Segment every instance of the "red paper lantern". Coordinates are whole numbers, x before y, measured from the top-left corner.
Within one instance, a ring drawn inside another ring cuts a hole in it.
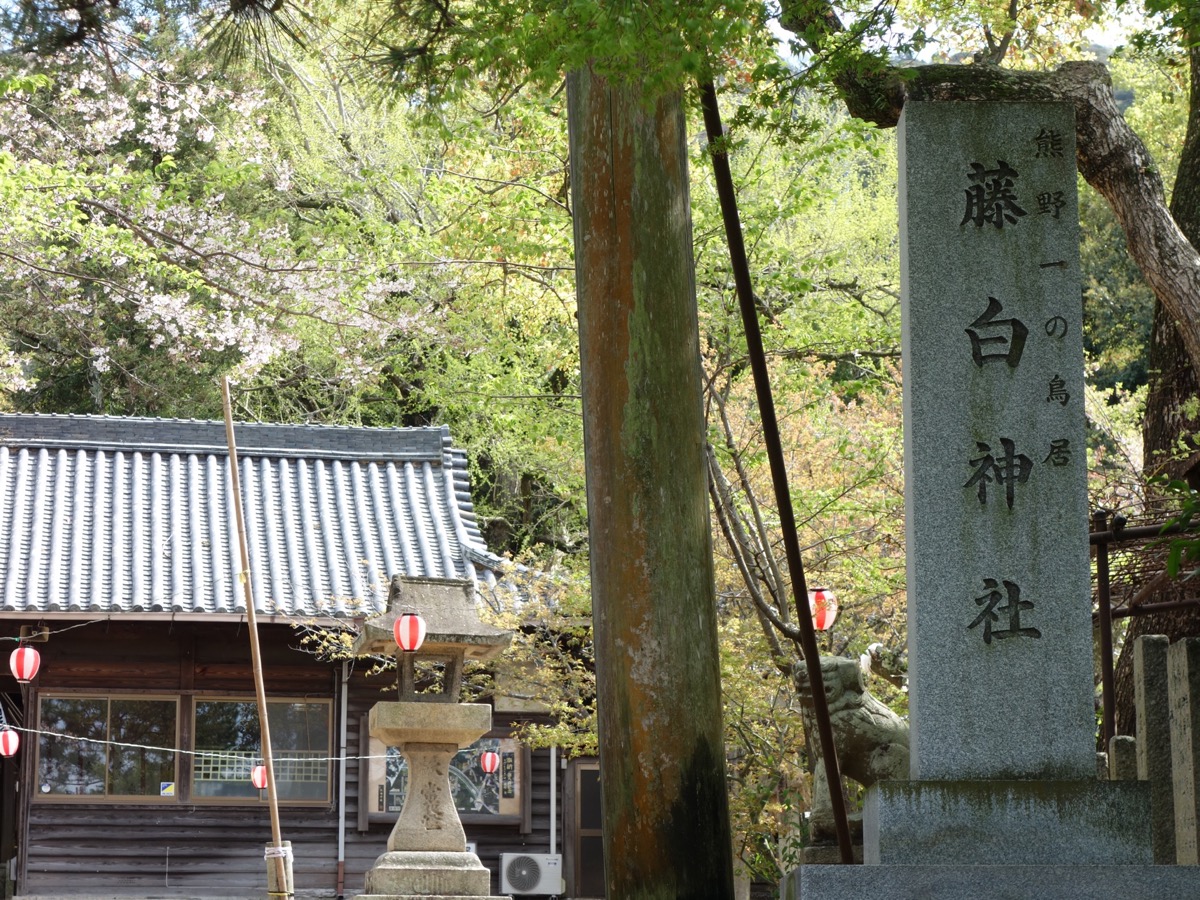
[[[480,765],[483,772],[487,774],[491,774],[497,771],[500,763],[500,756],[497,752],[491,751],[484,751],[480,757]]]
[[[5,757],[10,757],[15,755],[19,748],[20,741],[18,732],[9,728],[4,728],[0,733],[0,756]]]
[[[21,683],[29,683],[36,675],[40,665],[40,654],[34,648],[21,645],[10,655],[10,667],[17,681]]]
[[[816,588],[808,592],[810,610],[815,628],[821,631],[828,630],[834,623],[837,617],[839,608],[835,595],[826,588]]]
[[[416,652],[423,643],[426,633],[426,623],[420,615],[413,613],[404,613],[394,623],[394,638],[400,649],[406,652]]]
[[[252,783],[256,789],[261,790],[265,789],[267,785],[267,772],[266,767],[262,765],[252,767],[251,778]]]

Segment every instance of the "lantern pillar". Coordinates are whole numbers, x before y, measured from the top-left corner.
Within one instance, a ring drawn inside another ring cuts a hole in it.
[[[369,713],[370,733],[389,746],[396,747],[408,762],[408,788],[403,808],[388,840],[388,851],[416,850],[462,852],[466,850],[465,836],[454,803],[448,776],[450,763],[455,755],[491,730],[491,707],[486,704],[435,704],[419,702],[377,703]]]

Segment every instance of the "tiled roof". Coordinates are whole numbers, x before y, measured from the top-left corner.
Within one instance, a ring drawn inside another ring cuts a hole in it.
[[[0,613],[245,613],[225,423],[166,419],[0,414]],[[452,448],[447,428],[374,428],[237,424],[235,434],[256,612],[286,615],[358,615],[383,611],[391,575],[493,581],[500,560],[485,549],[471,505],[465,453]]]

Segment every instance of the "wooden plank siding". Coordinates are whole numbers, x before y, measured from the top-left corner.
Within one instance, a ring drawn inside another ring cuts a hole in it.
[[[267,809],[181,806],[152,808],[118,805],[33,804],[30,823],[27,875],[22,892],[65,896],[119,888],[126,891],[179,890],[216,895],[252,892],[265,886],[266,872],[262,851],[271,838]],[[331,897],[336,880],[336,820],[326,812],[281,807],[281,827],[286,840],[291,841],[294,855],[294,880],[297,888],[328,888]]]
[[[264,846],[271,841],[267,804],[223,806],[211,803],[42,801],[36,795],[36,735],[25,735],[21,746],[23,787],[19,795],[26,817],[18,839],[19,895],[66,897],[102,891],[117,897],[173,896],[260,897],[265,888]],[[43,664],[29,702],[33,707],[41,693],[75,692],[236,696],[254,698],[246,626],[233,623],[113,623],[91,624],[67,631],[55,622],[50,642],[38,645]],[[363,889],[364,873],[385,850],[390,823],[372,821],[364,833],[357,829],[360,763],[359,720],[373,704],[389,697],[380,690],[391,678],[356,675],[351,677],[348,705],[344,880],[341,893],[349,898]],[[331,802],[325,806],[280,806],[281,835],[293,845],[294,886],[300,896],[336,896],[338,891],[338,764],[331,765]],[[288,626],[271,625],[260,628],[264,677],[268,698],[333,699],[331,757],[339,754],[339,699],[336,695],[340,666],[321,662],[297,649],[298,635]],[[493,871],[493,893],[499,893],[499,853],[549,851],[550,751],[531,753],[531,831],[524,835],[518,823],[465,825],[483,863]],[[180,781],[186,788],[187,758],[180,759]],[[0,677],[0,690],[15,691],[15,683]],[[559,783],[559,849],[561,853],[561,787]],[[505,736],[512,722],[506,721],[494,733]],[[29,709],[25,721],[32,727],[37,716]],[[190,723],[181,722],[181,731],[190,731]]]

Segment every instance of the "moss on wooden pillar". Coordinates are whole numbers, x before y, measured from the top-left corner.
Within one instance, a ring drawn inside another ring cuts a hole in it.
[[[678,95],[648,102],[637,86],[610,84],[589,72],[576,72],[567,80],[585,439],[608,897],[717,898],[732,896],[732,864],[725,777],[712,560],[704,460],[704,426],[688,189],[685,123]]]

